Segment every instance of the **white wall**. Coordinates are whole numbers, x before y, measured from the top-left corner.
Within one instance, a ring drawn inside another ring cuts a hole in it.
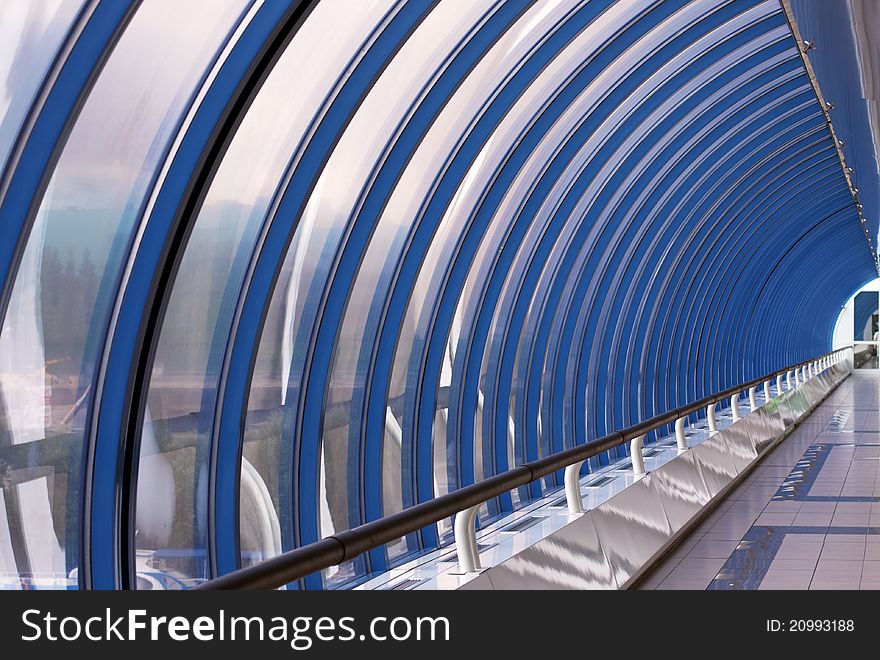
[[[853,295],[843,307],[836,323],[833,338],[833,349],[848,347],[852,345],[853,341],[853,309],[855,296],[862,291],[880,291],[880,277],[867,284]]]

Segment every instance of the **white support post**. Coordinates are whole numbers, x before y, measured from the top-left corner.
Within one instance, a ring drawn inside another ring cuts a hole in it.
[[[675,432],[677,447],[680,452],[688,449],[686,439],[684,428],[685,418],[680,416],[675,423]]]
[[[796,388],[800,385],[799,374],[799,369],[796,368],[793,370],[794,374],[794,382]]]
[[[475,506],[456,514],[454,528],[454,537],[460,570],[465,573],[477,571],[481,568],[476,540],[475,521],[479,506]]]
[[[739,411],[739,393],[738,393],[731,396],[730,400],[731,406],[732,417],[733,423],[741,419]]]
[[[765,403],[769,402],[772,397],[771,390],[770,380],[766,380],[768,381],[764,381],[763,386],[764,395],[765,399]]]
[[[748,394],[750,407],[750,411],[754,411],[758,408],[757,404],[756,393],[756,388],[757,387],[753,386],[748,389]]]
[[[580,462],[567,466],[564,473],[564,484],[568,510],[570,514],[580,514],[584,512],[583,503],[580,488],[580,470],[585,461]],[[632,464],[635,466],[635,459]]]
[[[786,391],[788,391],[792,389],[793,385],[791,375],[791,371],[786,371],[785,377],[786,379]]]
[[[717,433],[718,429],[717,427],[716,412],[716,403],[712,403],[707,406],[707,416],[708,426],[710,434]]]
[[[780,395],[783,391],[783,376],[780,374],[775,377],[777,378],[776,379],[777,395]]]
[[[637,481],[646,475],[643,452],[643,443],[644,435],[635,438],[630,441],[630,451],[633,469],[634,477]]]

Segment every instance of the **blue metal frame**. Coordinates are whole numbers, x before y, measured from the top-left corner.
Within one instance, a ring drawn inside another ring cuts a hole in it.
[[[128,535],[132,530],[138,452],[137,421],[142,415],[142,403],[137,400],[138,385],[134,377],[145,378],[149,373],[144,360],[144,346],[153,343],[146,326],[156,320],[155,306],[158,286],[186,242],[178,240],[185,209],[191,210],[197,182],[205,186],[205,174],[213,172],[217,164],[212,159],[212,151],[218,148],[218,128],[223,122],[232,120],[238,104],[246,102],[244,82],[248,80],[256,61],[265,54],[265,45],[295,13],[300,4],[295,0],[282,0],[264,4],[255,14],[226,58],[202,100],[178,147],[150,214],[143,222],[143,230],[117,303],[118,309],[102,365],[103,378],[92,424],[93,460],[88,487],[91,505],[89,523],[84,536],[90,549],[91,589],[110,589],[133,583],[134,543]]]
[[[757,0],[719,0],[699,7],[686,0],[655,0],[632,8],[608,0],[569,0],[510,64],[470,114],[436,172],[427,172],[428,192],[382,267],[354,365],[360,379],[351,395],[347,449],[349,520],[354,525],[383,517],[385,423],[394,375],[406,369],[403,435],[400,482],[404,507],[434,497],[435,416],[442,406],[448,410],[446,445],[451,490],[507,469],[510,422],[516,463],[573,446],[759,374],[828,350],[838,305],[878,272],[836,146],[783,9]],[[155,347],[180,260],[202,200],[252,98],[317,0],[271,0],[255,9],[193,107],[164,170],[153,173],[153,199],[132,243],[119,246],[129,257],[109,328],[92,334],[105,343],[86,420],[83,505],[78,522],[81,587],[101,589],[135,586],[134,515],[140,431]],[[276,284],[310,198],[339,141],[384,71],[435,7],[437,0],[395,0],[339,75],[292,154],[264,212],[252,214],[255,243],[242,244],[237,259],[246,266],[243,282],[229,282],[223,301],[234,309],[230,327],[218,324],[210,350],[220,368],[218,385],[203,388],[203,430],[210,440],[200,456],[207,468],[209,575],[219,575],[240,567],[239,492],[245,421],[258,348]],[[358,194],[353,212],[334,226],[298,320],[280,440],[280,517],[285,550],[320,539],[319,477],[325,410],[350,298],[388,203],[432,127],[463,84],[503,36],[513,34],[532,6],[527,0],[494,1],[447,49],[445,60],[421,81],[411,108],[389,108],[392,129],[368,176],[351,184]],[[89,88],[139,2],[102,0],[86,5],[30,123],[19,137],[17,158],[3,175],[7,192],[0,206],[0,319],[40,200]],[[488,503],[482,522],[560,485],[556,474]],[[815,22],[822,12],[815,0],[793,0],[794,12],[811,34],[836,34],[844,28]],[[478,164],[477,177],[435,264],[440,226]],[[376,548],[360,561],[357,579],[391,565],[386,548]],[[395,365],[404,319],[419,314],[407,362]],[[406,539],[413,554],[441,545],[437,527]],[[456,317],[462,317],[448,388],[439,386]],[[852,76],[829,84],[843,107],[851,107]],[[851,141],[844,151],[864,175],[867,151]],[[587,30],[616,25],[599,33],[585,53],[572,46]],[[825,54],[815,62],[821,82],[838,60]],[[876,206],[880,188],[862,180],[864,203]],[[843,127],[847,137],[865,131],[860,114]],[[870,209],[866,229],[875,237],[880,214]],[[613,458],[602,454],[583,467],[587,472]],[[326,586],[315,574],[302,582],[308,589]],[[523,98],[539,89],[541,97],[526,107]],[[474,413],[483,398],[482,427]]]
[[[0,320],[5,317],[16,275],[36,213],[61,151],[93,84],[121,34],[139,5],[140,0],[114,2],[105,0],[94,6],[85,6],[77,18],[78,27],[73,27],[66,38],[71,41],[59,50],[59,59],[54,65],[57,73],[43,84],[50,85],[39,107],[31,111],[37,113],[27,133],[19,136],[19,141],[24,140],[17,159],[8,162],[4,173],[6,189],[0,208],[0,278]],[[78,573],[80,586],[84,586],[83,568],[86,563],[81,533],[87,519],[86,511],[81,501],[77,478],[68,480],[68,507],[66,543],[67,568],[80,567]]]
[[[516,291],[523,292],[509,315],[503,315],[505,328],[489,356],[490,383],[495,383],[499,391],[490,390],[489,402],[506,401],[510,398],[516,344],[507,342],[511,336],[520,333],[526,312],[532,301],[532,296],[547,265],[548,252],[557,244],[559,233],[566,224],[575,204],[580,201],[585,187],[590,183],[624,137],[631,134],[651,110],[652,106],[627,118],[627,123],[622,123],[615,132],[616,139],[610,141],[592,157],[592,167],[586,167],[579,171],[577,179],[567,190],[563,199],[556,207],[548,229],[543,231],[540,244],[533,251],[529,250],[530,267],[515,286]],[[523,415],[524,410],[520,387],[516,400],[518,408],[515,420],[518,444],[522,446],[524,433],[529,434],[521,460],[530,460],[538,457],[540,452],[558,451],[563,448],[562,435],[552,434],[556,441],[556,446],[540,448],[537,435],[537,415],[526,419]],[[489,405],[490,414],[484,417],[484,437],[494,434],[497,440],[503,432],[501,424],[506,421],[506,412]],[[684,69],[684,75],[679,75],[652,91],[658,96],[654,103],[666,101],[675,89],[672,83],[687,81],[688,72]],[[519,217],[531,218],[544,200],[535,193]],[[578,223],[579,230],[565,240],[570,244],[578,245],[584,239],[578,231],[587,232],[592,227],[581,219]],[[506,274],[509,267],[503,259],[495,269],[494,276]],[[534,336],[535,313],[522,336],[527,337]],[[561,256],[557,255],[556,260],[549,262],[549,269],[558,273]],[[737,33],[736,40],[747,39],[754,34],[748,30]],[[495,309],[494,297],[482,304],[482,309]],[[549,169],[544,175],[552,182],[559,176]],[[696,25],[687,30],[688,36],[701,33]],[[671,119],[676,119],[679,112],[688,108],[681,104]],[[599,116],[604,101],[597,105],[593,114]],[[699,60],[712,58],[711,53],[701,53]],[[477,350],[487,339],[481,334]],[[658,56],[663,54],[665,46],[657,50]],[[716,26],[705,26],[706,32]],[[598,123],[599,119],[593,119],[591,123]],[[582,140],[573,139],[576,145]],[[693,125],[699,129],[699,121]]]
[[[317,345],[335,346],[348,299],[350,283],[354,281],[370,238],[402,172],[436,117],[479,59],[485,55],[498,38],[516,22],[528,7],[527,2],[508,2],[498,7],[458,49],[454,58],[446,64],[446,70],[433,81],[430,90],[420,100],[418,109],[404,114],[408,119],[378,171],[371,179],[367,193],[351,226],[351,231],[336,261],[338,265],[331,277],[318,331]],[[356,456],[352,463],[358,466],[359,479],[349,482],[354,489],[349,498],[357,500],[364,497],[360,521],[368,522],[382,517],[382,457],[384,433],[371,436],[361,435],[361,418],[356,409],[350,423],[349,443]],[[329,371],[332,363],[332,352],[320,354],[327,359],[314,361],[313,370],[320,378],[310,380],[306,393],[307,409],[323,408],[326,382],[321,374]],[[370,569],[383,571],[388,564],[384,550],[380,548],[370,553]],[[320,426],[304,425],[302,443],[318,441],[321,434]],[[366,320],[368,332],[373,334],[378,315],[374,314]],[[355,391],[352,395],[360,398],[363,407],[362,391]],[[307,431],[318,434],[309,438]]]
[[[570,41],[607,8],[608,4],[592,2],[581,8],[552,34],[509,79],[480,117],[458,148],[454,157],[447,162],[433,189],[431,198],[423,203],[421,214],[413,223],[414,228],[405,253],[398,263],[379,329],[374,355],[367,379],[367,410],[363,433],[366,438],[384,433],[385,406],[400,327],[421,263],[439,224],[468,170],[495,128],[530,83]],[[430,432],[418,436],[415,430],[415,388],[408,388],[404,403],[408,412],[405,416],[410,422],[404,430],[405,446],[411,453],[401,459],[410,465],[409,471],[414,481],[412,488],[417,503],[433,497],[433,445]],[[423,530],[422,542],[425,547],[434,547],[438,542],[436,530],[432,527]],[[457,443],[452,447],[455,452],[461,451]]]
[[[716,169],[727,160],[736,163],[733,156],[739,152],[749,153],[750,144],[766,146],[768,138],[762,135],[768,124],[774,124],[767,119],[778,112],[785,118],[785,106],[771,101],[778,87],[751,101],[725,120],[724,124],[712,130],[691,150],[676,156],[675,165],[666,176],[671,179],[685,171],[690,172],[688,179],[677,186],[692,195],[692,181],[709,180]],[[683,208],[687,197],[681,198],[667,192],[675,189],[671,183],[661,179],[646,187],[662,191],[670,197],[659,210],[650,210],[655,201],[651,195],[633,212],[650,218],[665,218],[660,226],[653,228],[645,222],[643,232],[653,229],[658,237],[681,228],[680,222],[676,222],[674,208]],[[545,355],[536,349],[548,342],[551,335],[551,323],[556,323],[553,318],[565,318],[567,307],[563,306],[561,312],[542,312],[539,329],[529,351],[531,357],[521,369],[531,368],[533,378],[539,379]],[[663,238],[655,238],[643,257],[626,256],[628,262],[637,264],[644,277],[652,274],[660,254],[650,248],[665,243]],[[631,282],[619,288],[630,298],[645,301],[643,290],[647,282],[642,281],[637,289]],[[560,298],[566,280],[556,277],[550,294],[545,297],[545,304]],[[630,405],[628,419],[638,419],[653,414]],[[627,333],[632,327],[632,322],[628,318],[617,321],[617,329]],[[637,379],[639,373],[630,366],[626,373]],[[631,388],[625,388],[624,393],[639,391],[637,381]],[[707,170],[700,171],[699,166],[708,162]],[[576,256],[572,253],[565,257],[569,261]],[[568,266],[558,269],[563,273],[568,272]],[[530,405],[536,410],[537,401],[533,400]],[[532,332],[528,328],[524,336],[532,336]],[[565,300],[571,300],[571,294],[567,294]],[[797,126],[799,122],[793,120],[792,125]],[[654,160],[664,161],[662,156]],[[545,416],[550,411],[545,407]],[[530,424],[529,431],[534,431]]]
[[[262,324],[283,259],[306,204],[329,154],[364,97],[400,46],[433,7],[432,3],[406,3],[390,19],[343,86],[315,129],[288,181],[261,244],[259,253],[249,275],[247,287],[230,343],[217,442],[223,447],[236,448],[236,466],[240,454],[242,419],[247,403],[247,393]],[[298,480],[299,485],[295,490],[293,477],[300,474],[300,453],[293,448],[300,434],[294,430],[298,417],[320,415],[320,410],[309,414],[295,404],[286,411],[282,445],[281,519],[287,521],[298,520],[293,511],[317,510],[317,470]],[[218,468],[225,475],[234,475],[235,482],[225,477],[216,497],[217,506],[237,508],[238,474],[230,462],[232,452],[218,456]],[[285,549],[303,543],[300,525],[285,524],[282,528],[282,539]],[[240,558],[224,550],[217,567],[220,572],[235,570]],[[296,375],[296,365],[292,363],[288,401],[298,401],[300,395]],[[318,539],[317,519],[314,513],[309,516],[313,524],[305,533],[310,541]],[[310,588],[320,587],[320,577],[304,581]],[[312,505],[294,503],[301,497]],[[227,535],[217,546],[229,543]],[[316,464],[318,456],[316,451],[311,460]],[[301,327],[300,333],[309,329]]]

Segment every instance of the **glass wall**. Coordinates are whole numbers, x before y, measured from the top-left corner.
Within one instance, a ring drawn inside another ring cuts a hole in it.
[[[85,0],[36,0],[20,2],[13,1],[0,3],[0,173],[2,173],[14,143],[56,53],[62,45]]]
[[[38,586],[65,587],[77,585],[80,541],[81,465],[86,417],[92,394],[92,380],[120,274],[151,181],[194,90],[246,4],[244,0],[196,0],[182,4],[172,0],[146,0],[136,12],[96,82],[67,141],[38,210],[14,282],[0,337],[0,395],[3,409],[0,458],[9,487],[5,491],[5,515],[17,572]],[[172,12],[179,19],[167,21]]]
[[[243,277],[263,222],[270,216],[287,169],[292,167],[315,118],[326,108],[336,80],[391,3],[383,1],[350,4],[343,0],[320,3],[297,33],[260,90],[228,150],[197,217],[169,301],[150,377],[146,418],[142,433],[137,507],[139,555],[153,568],[176,572],[184,582],[207,577],[207,522],[208,456],[218,380],[232,317]],[[272,333],[271,354],[259,358],[251,391],[256,429],[246,431],[246,447],[242,463],[241,544],[244,564],[278,553],[282,550],[278,495],[280,466],[279,445],[281,421],[275,401],[285,393],[278,380],[286,381],[286,371],[280,365],[295,348],[288,336]],[[270,315],[268,326],[273,329],[283,317],[292,324],[299,316],[295,293],[286,315]],[[299,279],[312,269],[302,263],[295,265]],[[157,491],[154,486],[160,474],[166,487]]]
[[[253,0],[143,0],[97,72],[33,209],[19,262],[2,284],[0,331],[0,587],[74,587],[80,584],[85,462],[93,454],[94,418],[129,402],[142,424],[113,472],[95,460],[95,482],[127,493],[126,475],[138,474],[137,489],[118,515],[135,525],[123,557],[134,556],[141,588],[188,588],[235,564],[247,565],[390,514],[744,380],[827,351],[838,303],[877,272],[870,241],[782,8],[776,0],[538,0],[318,0],[299,24],[289,18],[302,6]],[[0,169],[27,134],[29,112],[50,87],[71,26],[83,24],[94,4],[78,0],[0,1]],[[233,80],[261,30],[285,45],[248,103],[235,103],[229,147],[180,179],[176,149],[210,130],[196,103],[253,89]],[[349,588],[450,541],[448,520],[307,579],[297,586]],[[877,368],[880,298],[872,289],[858,293],[845,324],[861,367]],[[164,236],[147,211],[172,188],[187,196],[202,181],[176,236]],[[560,485],[552,478],[495,499],[482,510],[483,524]],[[110,405],[95,392],[95,373],[130,374],[132,387]],[[142,319],[125,318],[137,284],[168,282]],[[146,243],[162,246],[162,272],[126,277],[146,262]],[[115,337],[132,337],[123,357],[107,346],[110,319]],[[221,538],[236,550],[209,561]],[[217,519],[233,510],[238,494],[238,520]]]
[[[878,361],[878,340],[880,340],[880,294],[876,291],[862,291],[855,295],[853,303],[853,328],[854,364],[857,369],[877,369],[880,365]]]

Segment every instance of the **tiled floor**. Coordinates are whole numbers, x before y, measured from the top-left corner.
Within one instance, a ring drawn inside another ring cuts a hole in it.
[[[641,589],[880,589],[880,376],[875,372],[856,372],[833,392],[825,402],[760,464],[739,487],[640,584]]]

